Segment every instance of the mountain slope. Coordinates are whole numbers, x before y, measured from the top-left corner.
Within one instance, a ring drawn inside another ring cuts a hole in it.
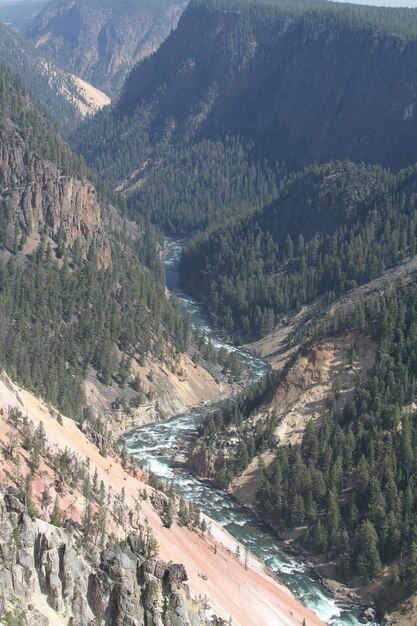
[[[299,169],[309,163],[335,159],[374,162],[397,169],[414,162],[416,155],[413,139],[417,122],[414,113],[416,102],[414,68],[417,57],[417,10],[352,6],[320,1],[298,2],[223,2],[208,0],[192,2],[181,17],[178,27],[152,57],[137,65],[128,78],[114,115],[115,119],[132,114],[139,105],[148,107],[150,114],[149,135],[155,139],[169,121],[173,129],[172,137],[214,138],[231,134],[253,140],[259,155],[285,162],[289,169]]]
[[[292,178],[283,186],[274,202],[252,215],[201,235],[190,242],[184,252],[181,267],[181,279],[185,287],[207,302],[214,319],[227,333],[242,337],[260,337],[271,331],[283,315],[299,309],[320,296],[327,302],[358,285],[370,281],[415,252],[416,224],[415,205],[417,177],[415,167],[395,175],[377,166],[356,165],[346,162],[310,167]]]
[[[48,110],[62,133],[67,135],[84,116],[94,113],[103,106],[110,103],[109,98],[77,77],[66,72],[35,50],[8,27],[0,25],[0,58],[16,72],[27,86],[38,98]]]
[[[51,2],[34,20],[26,32],[26,36],[37,49],[68,71],[81,77],[110,95],[118,93],[127,73],[136,62],[155,51],[176,24],[186,3],[174,0],[125,0],[116,4],[108,0],[101,2],[94,0],[66,0],[58,2]]]
[[[128,231],[111,233],[108,229],[109,212],[119,231],[123,231],[123,221],[107,201],[98,200],[94,186],[87,178],[87,171],[81,160],[73,154],[16,76],[0,62],[0,275],[1,361],[14,377],[72,416],[81,417],[86,407],[85,384],[87,376],[93,377],[98,386],[120,386],[126,412],[132,421],[135,410],[152,398],[150,409],[159,404],[153,390],[158,386],[161,390],[161,412],[168,396],[181,409],[181,383],[176,374],[188,341],[189,325],[174,302],[166,298],[164,275],[157,249],[159,235],[144,224],[129,236]],[[199,388],[199,376],[205,376],[212,394],[222,389],[201,368],[194,373],[195,388]],[[148,370],[147,355],[151,355],[157,377],[152,384],[142,382]],[[104,417],[99,410],[89,414],[100,421]],[[194,395],[188,390],[196,404],[201,398],[201,390]],[[162,370],[163,362],[173,371]],[[190,383],[184,378],[184,388]]]

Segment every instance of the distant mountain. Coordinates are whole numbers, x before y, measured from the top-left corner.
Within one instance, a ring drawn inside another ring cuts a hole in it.
[[[150,116],[149,130],[151,138],[157,138],[168,125],[174,139],[210,139],[231,134],[253,140],[260,156],[285,161],[289,169],[299,169],[310,163],[328,161],[333,159],[374,162],[397,169],[417,160],[417,152],[414,139],[417,131],[415,66],[417,62],[417,10],[368,7],[309,0],[299,1],[194,0],[184,12],[176,29],[153,56],[137,65],[128,78],[114,117],[131,116],[139,106],[145,106]]]
[[[44,54],[68,71],[80,76],[111,95],[119,91],[128,72],[138,61],[155,51],[176,25],[179,17],[186,4],[183,0],[126,0],[115,2],[111,0],[65,0],[58,2],[51,2],[34,20],[26,32],[27,38]]]
[[[66,134],[85,116],[96,111],[102,106],[110,102],[109,98],[78,77],[66,72],[35,50],[16,33],[8,27],[0,24],[0,58],[8,64],[46,107],[61,131]]]
[[[417,161],[417,150],[414,139],[417,133],[415,68],[417,64],[417,10],[391,9],[338,4],[317,0],[193,0],[181,17],[178,26],[154,55],[140,62],[130,74],[118,102],[89,120],[72,139],[75,149],[126,197],[131,217],[144,213],[168,233],[187,234],[254,210],[272,199],[284,175],[308,165],[335,160],[374,163],[397,170]]]
[[[36,15],[46,7],[48,3],[48,0],[24,0],[12,2],[9,0],[2,0],[0,3],[0,22],[4,23],[9,25],[23,34]]]

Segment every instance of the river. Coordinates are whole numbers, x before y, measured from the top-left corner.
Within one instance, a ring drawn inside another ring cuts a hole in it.
[[[157,476],[169,482],[174,478],[175,490],[184,497],[195,502],[203,513],[220,523],[233,536],[266,564],[272,571],[278,575],[297,598],[330,626],[359,626],[359,612],[352,606],[340,606],[325,588],[311,573],[302,561],[285,551],[281,542],[265,528],[245,509],[237,505],[235,501],[222,491],[206,483],[201,482],[191,474],[175,471],[175,464],[171,459],[173,450],[184,448],[187,442],[195,436],[197,427],[204,416],[204,409],[181,415],[166,423],[150,425],[139,429],[129,436],[126,441],[129,452],[144,461]],[[238,348],[222,342],[214,334],[203,306],[181,291],[179,283],[178,266],[181,250],[180,244],[174,241],[168,241],[165,261],[167,285],[179,298],[185,310],[190,314],[192,325],[200,328],[215,346],[224,348],[236,354],[248,370],[253,381],[257,380],[267,371],[267,365],[259,359]]]

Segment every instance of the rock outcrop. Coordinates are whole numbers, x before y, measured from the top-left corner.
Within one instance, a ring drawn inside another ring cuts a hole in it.
[[[134,535],[130,535],[125,543],[120,545],[109,543],[103,551],[93,544],[83,544],[77,527],[69,523],[63,529],[30,517],[26,507],[10,492],[0,493],[0,618],[19,619],[22,626],[45,626],[59,624],[82,626],[102,624],[112,626],[138,626],[145,625],[196,626],[207,624],[203,607],[192,602],[186,585],[187,575],[182,565],[169,564],[145,557],[141,550],[142,542]]]
[[[21,233],[27,237],[37,232],[48,236],[56,242],[61,237],[63,245],[71,249],[77,241],[82,256],[86,257],[91,247],[96,251],[99,267],[107,267],[112,263],[109,242],[104,233],[100,206],[97,200],[94,186],[89,181],[81,181],[62,173],[56,165],[43,159],[27,149],[17,133],[12,127],[4,128],[0,129],[0,187],[2,191],[2,198],[6,205],[8,217],[7,234],[5,244],[10,250],[18,241]]]

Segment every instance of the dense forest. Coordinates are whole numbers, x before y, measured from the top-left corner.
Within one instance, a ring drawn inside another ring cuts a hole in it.
[[[138,191],[130,194],[127,201],[130,217],[134,219],[138,214],[143,215],[161,227],[166,233],[183,235],[196,230],[202,230],[213,224],[221,223],[237,214],[242,215],[264,205],[268,201],[273,198],[276,192],[276,182],[280,172],[278,167],[274,173],[269,167],[262,168],[250,160],[251,146],[243,146],[238,139],[226,139],[225,143],[205,141],[189,145],[185,144],[162,151],[161,160],[149,174],[143,173],[144,181]],[[158,160],[158,153],[154,158]]]
[[[113,266],[111,270],[97,270],[97,264],[93,256],[85,263],[79,263],[66,255],[60,268],[51,250],[41,245],[32,260],[22,264],[12,256],[9,261],[0,263],[0,317],[2,329],[0,344],[2,364],[10,375],[28,388],[33,389],[68,415],[79,417],[85,405],[82,383],[91,365],[104,383],[109,385],[114,380],[123,384],[134,382],[129,373],[129,358],[134,357],[142,359],[151,351],[157,355],[156,343],[174,338],[178,351],[183,351],[186,347],[189,330],[187,321],[165,297],[163,281],[156,284],[153,276],[132,255],[122,254],[117,245],[113,245]],[[117,349],[125,355],[122,359]]]
[[[250,216],[202,234],[191,241],[184,251],[181,266],[181,278],[185,287],[206,301],[214,323],[228,335],[238,339],[261,337],[270,331],[282,316],[322,296],[329,302],[346,291],[375,278],[403,259],[416,253],[416,189],[417,177],[415,167],[403,171],[395,176],[379,167],[358,165],[346,162],[314,166],[294,176],[282,188],[276,201]]]
[[[181,235],[203,229],[237,215],[241,216],[269,202],[275,197],[278,183],[285,173],[284,164],[269,166],[267,162],[260,164],[255,157],[253,143],[244,142],[238,138],[228,136],[222,141],[181,142],[173,144],[170,140],[170,130],[169,121],[155,146],[150,140],[147,130],[149,115],[146,110],[140,109],[132,117],[119,119],[112,117],[110,108],[106,108],[81,126],[82,132],[75,132],[71,140],[75,150],[83,154],[89,164],[99,175],[117,186],[126,203],[126,213],[132,220],[144,216],[170,234]]]
[[[308,25],[315,31],[319,25],[324,26],[327,20],[333,20],[337,23],[345,25],[353,25],[358,28],[369,29],[378,34],[392,33],[405,39],[415,40],[417,36],[417,12],[413,10],[371,6],[345,3],[341,6],[324,0],[226,0],[204,0],[192,0],[189,6],[191,10],[195,7],[203,7],[211,11],[227,10],[243,13],[247,24],[254,26],[277,16],[293,17],[306,15]]]
[[[407,595],[417,589],[417,573],[415,567],[417,547],[416,453],[417,415],[412,407],[403,409],[414,400],[417,373],[416,336],[417,287],[412,283],[398,289],[387,290],[383,295],[371,299],[365,306],[365,320],[379,346],[379,358],[371,376],[358,384],[352,401],[347,404],[340,421],[329,411],[318,430],[311,422],[303,435],[302,445],[281,447],[277,451],[277,458],[271,473],[265,472],[259,496],[259,505],[267,517],[278,526],[289,528],[305,526],[302,542],[318,554],[334,549],[338,557],[340,570],[345,579],[358,572],[366,583],[379,572],[383,564],[402,558],[398,579],[392,584]]]

